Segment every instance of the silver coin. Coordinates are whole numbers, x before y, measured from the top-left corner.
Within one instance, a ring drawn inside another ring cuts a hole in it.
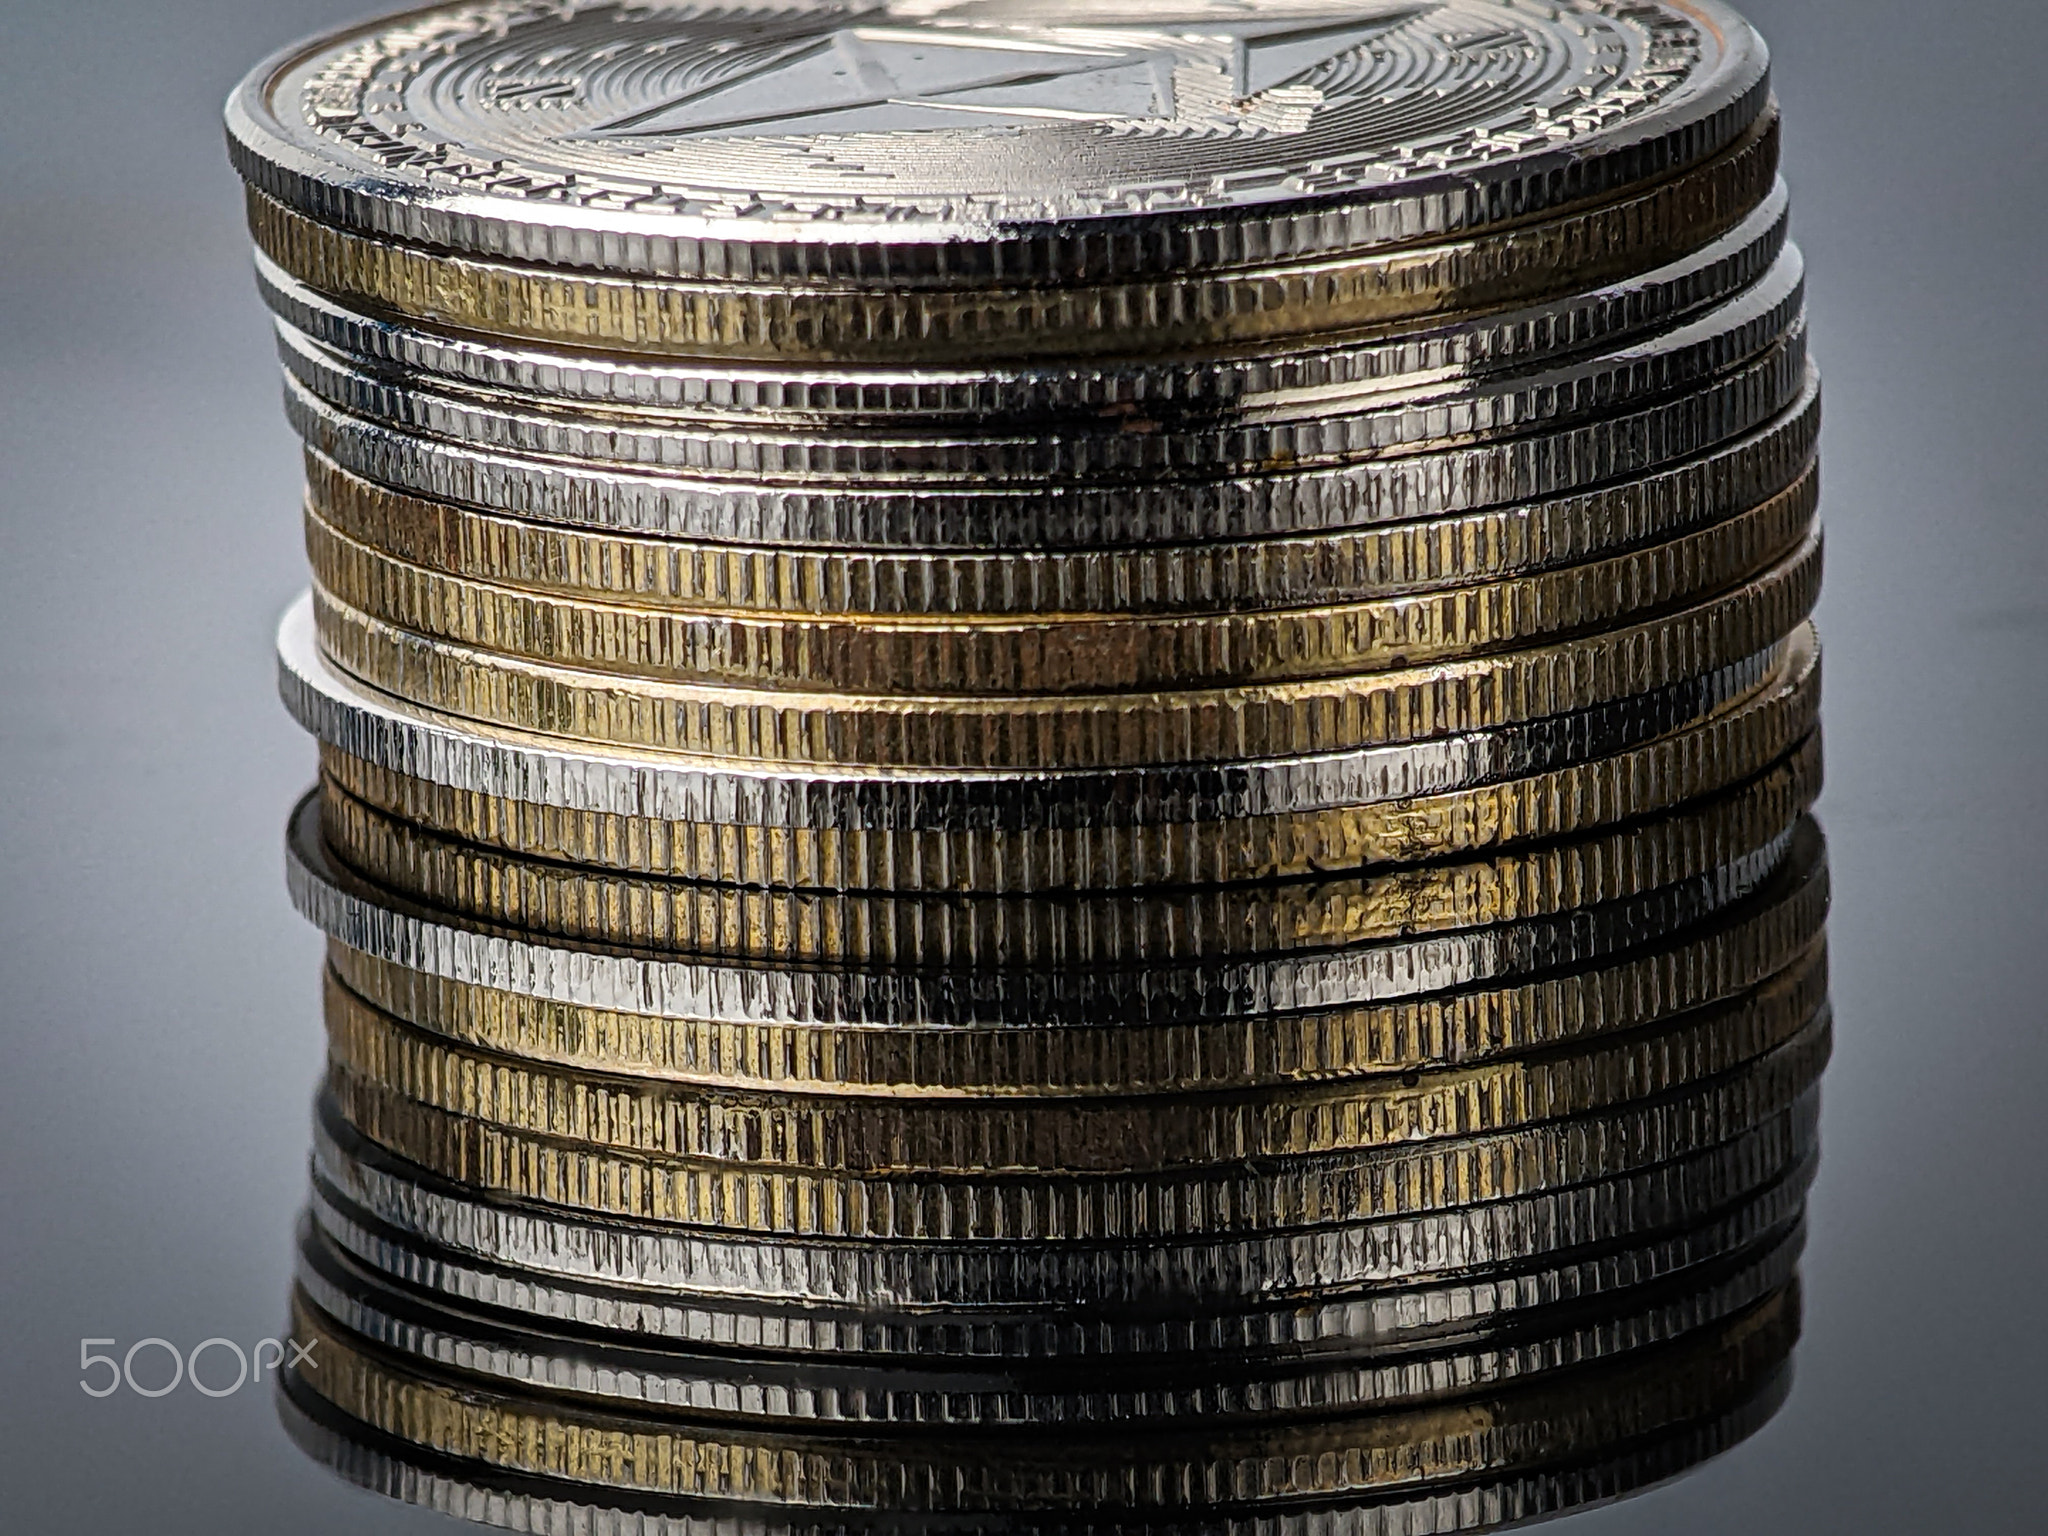
[[[1351,0],[1277,0],[1253,10],[1232,0],[841,3],[771,0],[740,15],[716,3],[615,4],[607,0],[487,0],[359,26],[282,52],[250,75],[227,106],[232,156],[252,185],[319,220],[434,248],[540,264],[721,281],[886,284],[894,288],[1056,283],[1289,261],[1473,231],[1623,190],[1704,161],[1735,142],[1762,115],[1769,97],[1767,53],[1751,28],[1721,4],[1435,0],[1394,8]]]
[[[484,1314],[394,1287],[311,1232],[303,1233],[296,1276],[300,1294],[342,1330],[434,1369],[460,1369],[508,1391],[554,1393],[633,1411],[690,1412],[751,1421],[854,1426],[1042,1427],[1096,1424],[1154,1428],[1158,1421],[1199,1419],[1206,1425],[1400,1407],[1518,1384],[1550,1372],[1591,1366],[1722,1322],[1776,1292],[1792,1279],[1805,1234],[1796,1222],[1695,1271],[1517,1318],[1512,1326],[1375,1348],[1330,1346],[1234,1359],[1164,1355],[1125,1359],[1107,1382],[1099,1359],[1047,1357],[887,1366],[815,1356],[790,1360],[739,1352],[660,1349],[551,1331],[536,1321]]]
[[[438,714],[379,693],[332,666],[318,645],[309,595],[293,605],[280,626],[277,644],[281,696],[295,719],[319,741],[373,766],[460,790],[573,810],[688,823],[830,830],[946,831],[956,829],[1039,831],[1201,823],[1355,807],[1494,784],[1610,756],[1683,729],[1779,679],[1801,676],[1818,658],[1810,625],[1777,646],[1702,678],[1583,712],[1487,732],[1348,753],[1201,768],[1023,774],[875,769],[782,771],[654,753],[579,747]]]
[[[1090,1318],[1144,1312],[1199,1320],[1266,1304],[1307,1308],[1336,1292],[1436,1288],[1482,1272],[1562,1266],[1568,1257],[1617,1246],[1647,1246],[1778,1189],[1795,1199],[1818,1148],[1819,1091],[1811,1090],[1791,1106],[1720,1143],[1671,1162],[1592,1182],[1440,1211],[1240,1236],[1100,1244],[1028,1240],[979,1244],[741,1238],[625,1219],[600,1220],[484,1195],[409,1164],[361,1136],[325,1096],[317,1107],[313,1162],[314,1218],[345,1247],[412,1284],[555,1316],[548,1298],[567,1299],[565,1322],[635,1317],[654,1335],[698,1336],[692,1318],[709,1314],[711,1336],[722,1337],[742,1312],[754,1319],[748,1338],[818,1348],[902,1312],[909,1338],[922,1339],[953,1326],[936,1309],[970,1329],[1096,1332]]]
[[[1439,992],[1591,961],[1672,936],[1763,890],[1782,867],[1818,861],[1819,833],[1807,819],[1736,865],[1631,900],[1500,927],[1320,953],[1196,965],[916,971],[736,964],[550,941],[432,911],[355,876],[327,852],[316,795],[307,797],[291,820],[287,880],[297,910],[330,938],[376,958],[447,979],[565,1003],[654,1015],[737,1022],[943,1024],[1117,1021],[1133,1024],[1324,1008]]]
[[[1299,472],[1557,431],[1713,383],[1779,345],[1804,323],[1804,268],[1797,247],[1789,247],[1769,273],[1748,291],[1663,334],[1537,373],[1452,381],[1387,397],[1379,391],[1313,391],[1240,400],[1223,421],[1205,423],[1114,421],[1099,430],[1020,431],[1005,419],[953,434],[803,430],[752,423],[706,424],[611,407],[599,415],[429,387],[412,376],[365,372],[280,322],[277,329],[282,365],[298,384],[335,410],[398,432],[423,435],[476,450],[705,481],[771,482],[791,489],[844,482],[956,491],[965,486],[1009,488],[1245,474],[1281,464]]]
[[[1120,425],[1256,408],[1305,391],[1440,388],[1616,345],[1730,298],[1763,278],[1784,250],[1790,195],[1781,180],[1769,198],[1735,229],[1699,252],[1655,271],[1541,305],[1449,324],[1423,325],[1391,335],[1192,356],[1045,365],[1026,360],[1006,369],[771,368],[618,357],[467,337],[354,310],[296,281],[261,253],[256,254],[259,291],[280,322],[363,371],[575,405],[667,411],[707,421],[893,425],[1000,419],[1014,425],[1051,418],[1098,417]]]
[[[403,431],[337,409],[286,375],[286,415],[308,444],[354,475],[407,492],[545,522],[734,543],[887,549],[1045,550],[1242,539],[1349,529],[1563,496],[1666,470],[1755,432],[1814,392],[1803,324],[1761,357],[1699,390],[1603,418],[1499,442],[1295,472],[1098,486],[1059,484],[932,489],[863,483],[778,485],[593,467],[484,449]]]
[[[1168,1296],[1106,1304],[1094,1293],[1048,1297],[1040,1310],[1006,1310],[952,1302],[926,1310],[892,1312],[889,1298],[870,1297],[835,1309],[792,1307],[779,1298],[670,1296],[648,1289],[604,1289],[473,1260],[391,1229],[317,1185],[310,1214],[322,1237],[360,1266],[455,1307],[520,1320],[520,1326],[568,1329],[587,1336],[616,1335],[640,1345],[744,1351],[756,1355],[948,1361],[1224,1357],[1233,1360],[1328,1351],[1365,1352],[1470,1337],[1515,1324],[1531,1311],[1585,1302],[1699,1270],[1788,1229],[1800,1215],[1817,1164],[1810,1158],[1755,1196],[1694,1226],[1640,1243],[1616,1242],[1597,1251],[1430,1284],[1363,1290],[1333,1282],[1314,1285],[1307,1296],[1249,1290],[1233,1308],[1191,1312],[1184,1299]]]

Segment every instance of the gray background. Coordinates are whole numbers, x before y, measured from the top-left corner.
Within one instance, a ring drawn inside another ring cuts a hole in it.
[[[333,0],[6,0],[0,19],[0,701],[0,997],[9,1014],[0,1042],[0,1480],[8,1528],[430,1530],[444,1523],[333,1484],[284,1441],[267,1394],[93,1402],[77,1386],[81,1337],[251,1340],[280,1332],[319,1047],[316,939],[291,915],[281,885],[280,828],[312,772],[312,752],[273,701],[272,622],[302,583],[293,458],[216,123],[218,100],[260,54],[356,10]],[[2040,1300],[2048,1054],[2040,975],[2048,954],[2048,834],[2041,808],[2048,644],[2042,223],[2048,7],[2035,0],[1756,0],[1750,10],[1774,43],[1829,404],[1829,706],[1839,1049],[1831,1073],[1797,1391],[1789,1409],[1755,1442],[1676,1486],[1577,1520],[1583,1532],[2038,1530],[2048,1315]]]

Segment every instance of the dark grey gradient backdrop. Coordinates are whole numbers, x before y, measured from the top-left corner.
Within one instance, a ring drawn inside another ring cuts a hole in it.
[[[81,1337],[253,1340],[280,1331],[317,1064],[319,943],[290,913],[281,883],[280,828],[314,761],[271,693],[270,628],[301,582],[293,458],[216,123],[218,102],[244,67],[280,43],[354,12],[347,0],[3,0],[0,15],[0,735],[0,997],[8,1014],[0,1045],[0,1525],[13,1530],[427,1532],[443,1522],[348,1491],[300,1459],[276,1427],[268,1394],[93,1402],[77,1386]],[[1821,356],[1828,370],[1829,688],[1839,1051],[1827,1084],[1826,1171],[1815,1199],[1805,1338],[1792,1405],[1756,1442],[1676,1486],[1578,1520],[1585,1533],[2040,1530],[2048,1313],[2043,1305],[2048,831],[2041,754],[2048,749],[2048,436],[2042,260],[2048,7],[2033,0],[1754,0],[1753,13],[1774,43]]]

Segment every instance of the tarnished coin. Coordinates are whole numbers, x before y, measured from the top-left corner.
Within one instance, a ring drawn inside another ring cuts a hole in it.
[[[1517,1318],[1513,1328],[1371,1348],[1362,1344],[1239,1357],[1142,1355],[1122,1360],[1108,1381],[1100,1359],[1046,1356],[992,1364],[974,1360],[875,1363],[814,1356],[795,1359],[569,1333],[517,1315],[491,1315],[402,1289],[338,1251],[315,1231],[301,1234],[297,1300],[351,1336],[436,1370],[458,1370],[512,1392],[543,1392],[599,1409],[705,1415],[775,1431],[813,1427],[1042,1429],[1096,1425],[1147,1431],[1196,1420],[1218,1432],[1362,1410],[1385,1411],[1497,1390],[1616,1361],[1713,1327],[1747,1310],[1791,1281],[1804,1236],[1797,1223],[1692,1271],[1608,1295],[1579,1298]]]
[[[1391,334],[1302,339],[1283,348],[1231,349],[1050,365],[1024,358],[1001,368],[798,368],[632,357],[491,341],[346,307],[296,281],[258,252],[258,289],[281,322],[366,369],[590,408],[629,407],[670,411],[703,421],[929,426],[933,422],[1153,421],[1218,413],[1303,390],[1417,388],[1534,368],[1549,359],[1607,346],[1658,329],[1739,293],[1765,274],[1784,247],[1790,196],[1782,180],[1761,206],[1726,236],[1668,265],[1588,291],[1566,293],[1540,305]]]
[[[320,833],[317,797],[308,797],[294,817],[288,840],[288,881],[298,910],[332,939],[374,958],[449,979],[580,1006],[719,1022],[1055,1026],[1102,1022],[1149,1025],[1340,1009],[1535,976],[1608,959],[1633,948],[1671,942],[1695,925],[1714,921],[1771,886],[1785,870],[1812,866],[1820,847],[1818,830],[1804,820],[1750,861],[1639,898],[1547,919],[1412,940],[1241,962],[1180,966],[898,970],[751,965],[562,943],[473,922],[424,906],[363,879],[331,856]]]
[[[323,650],[342,670],[382,691],[430,710],[582,742],[783,764],[1058,771],[1237,761],[1332,753],[1465,734],[1576,712],[1716,672],[1788,638],[1809,616],[1817,599],[1823,553],[1816,533],[1791,556],[1737,589],[1675,613],[1539,648],[1362,676],[1165,693],[945,696],[839,694],[622,679],[464,647],[389,625],[316,589],[313,608]]]
[[[1526,922],[1631,900],[1724,871],[1777,868],[1793,827],[1821,792],[1822,750],[1817,735],[1742,789],[1639,825],[1470,860],[1284,882],[1174,889],[1001,895],[805,890],[710,885],[565,865],[478,847],[405,823],[349,796],[329,780],[321,792],[322,828],[329,849],[370,881],[436,908],[541,936],[649,950],[785,963],[896,967],[1028,967],[1070,965],[1171,965],[1228,958],[1289,954]]]
[[[632,678],[876,694],[1041,694],[1227,687],[1403,668],[1528,646],[1690,604],[1740,584],[1789,555],[1812,529],[1810,500],[1791,495],[1696,533],[1591,564],[1433,593],[1249,614],[1003,620],[682,613],[542,594],[450,576],[395,559],[309,516],[306,545],[317,587],[335,601],[394,627],[482,650]]]
[[[1462,1402],[1189,1436],[993,1437],[934,1427],[923,1436],[858,1439],[735,1427],[684,1416],[616,1416],[587,1405],[506,1392],[469,1373],[433,1369],[359,1341],[300,1300],[294,1307],[293,1338],[319,1366],[294,1370],[290,1391],[332,1405],[348,1418],[431,1451],[493,1468],[594,1486],[719,1499],[725,1507],[794,1506],[867,1516],[893,1510],[951,1514],[1055,1510],[1092,1515],[1104,1530],[1132,1530],[1123,1520],[1211,1512],[1219,1483],[1240,1507],[1363,1493],[1398,1494],[1585,1458],[1727,1412],[1750,1399],[1783,1362],[1797,1336],[1797,1285],[1785,1288],[1725,1323],[1603,1369],[1566,1373],[1512,1390],[1475,1393]]]
[[[387,428],[486,450],[723,483],[764,481],[797,488],[851,481],[886,487],[1093,486],[1148,481],[1162,476],[1213,477],[1285,469],[1300,471],[1502,440],[1563,427],[1706,386],[1788,342],[1804,325],[1804,266],[1798,248],[1791,246],[1757,284],[1704,314],[1614,349],[1560,359],[1532,372],[1491,375],[1393,393],[1371,388],[1324,388],[1253,397],[1219,415],[1189,420],[1132,413],[1104,422],[1066,421],[1055,430],[996,417],[942,431],[921,420],[889,429],[797,421],[706,424],[693,417],[636,408],[572,409],[474,389],[442,389],[407,375],[367,370],[282,325],[277,329],[281,362],[297,384],[336,410]]]
[[[476,1300],[509,1293],[539,1316],[549,1287],[611,1297],[617,1307],[719,1314],[714,1339],[742,1313],[774,1331],[746,1337],[806,1347],[845,1335],[809,1329],[882,1327],[895,1308],[906,1310],[924,1334],[972,1350],[996,1347],[980,1324],[1035,1330],[1097,1329],[1107,1321],[1157,1328],[1290,1305],[1301,1308],[1364,1291],[1398,1293],[1582,1262],[1701,1230],[1740,1208],[1796,1209],[1818,1154],[1818,1089],[1745,1131],[1670,1162],[1553,1190],[1404,1216],[1347,1220],[1307,1229],[1077,1244],[1032,1239],[942,1244],[737,1236],[508,1201],[437,1176],[362,1138],[324,1095],[316,1111],[313,1213],[325,1231],[359,1257],[430,1288],[463,1283],[436,1263],[454,1263],[462,1273],[499,1275]],[[417,1271],[402,1255],[422,1245],[440,1258]]]
[[[940,288],[1099,281],[1361,251],[1483,229],[1627,191],[1705,161],[1739,140],[1767,110],[1767,54],[1751,28],[1717,3],[1620,5],[1587,0],[1532,11],[1504,0],[1441,0],[1407,7],[1291,0],[1253,15],[1222,0],[1127,5],[845,4],[776,0],[741,17],[711,4],[487,1],[361,25],[287,50],[254,71],[228,103],[230,150],[251,185],[322,220],[437,248],[517,261],[714,282]]]
[[[1827,971],[1818,955],[1724,1007],[1576,1052],[1331,1085],[1290,1085],[1255,1096],[1052,1099],[801,1097],[660,1084],[610,1073],[577,1072],[465,1048],[410,1028],[331,982],[326,1007],[330,1063],[339,1070],[456,1115],[559,1141],[661,1157],[854,1173],[1033,1174],[1124,1174],[1313,1157],[1478,1135],[1561,1120],[1679,1091],[1741,1066],[1786,1044],[1827,1004]]]
[[[549,1138],[451,1114],[334,1064],[326,1084],[341,1114],[365,1137],[408,1161],[502,1199],[531,1201],[591,1216],[665,1222],[701,1230],[769,1237],[989,1242],[1029,1235],[1046,1242],[1094,1243],[1155,1238],[1209,1238],[1430,1212],[1617,1177],[1726,1143],[1790,1108],[1818,1078],[1830,1051],[1830,1021],[1825,1009],[1788,1043],[1729,1074],[1603,1113],[1466,1138],[1220,1167],[1093,1176],[1012,1174],[827,1174],[781,1166],[646,1155]]]

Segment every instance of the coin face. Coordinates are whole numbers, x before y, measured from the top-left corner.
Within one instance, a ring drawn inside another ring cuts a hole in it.
[[[733,277],[878,275],[881,251],[1021,240],[979,276],[1002,281],[1186,265],[1193,244],[1078,254],[1077,233],[1250,221],[1235,250],[1200,242],[1210,259],[1245,261],[1376,244],[1523,216],[1545,202],[1576,201],[1713,155],[1747,129],[1767,97],[1765,50],[1745,23],[1713,3],[1324,0],[885,0],[774,0],[758,5],[490,0],[420,12],[321,40],[260,68],[230,103],[230,131],[245,175],[267,192],[314,215],[463,249],[617,269]],[[977,274],[954,255],[889,275],[955,283]]]

